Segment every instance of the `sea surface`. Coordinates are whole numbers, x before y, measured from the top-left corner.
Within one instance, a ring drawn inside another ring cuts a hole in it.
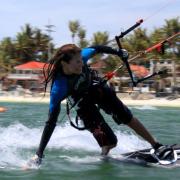
[[[39,169],[35,168],[24,170],[22,168],[26,163],[35,153],[38,146],[45,122],[47,120],[48,104],[44,103],[14,103],[0,102],[0,106],[4,106],[8,108],[8,112],[0,113],[0,180],[56,180],[114,180],[118,179],[127,180],[180,180],[180,167],[172,168],[174,169],[155,167],[148,167],[141,165],[118,161],[104,160],[100,155],[100,149],[93,137],[88,131],[79,131],[70,126],[66,115],[65,106],[62,106],[62,112],[55,130],[45,151],[45,157],[41,166]],[[130,106],[130,108],[134,114],[162,144],[169,144],[180,143],[180,108],[157,107],[151,106]],[[111,126],[118,138],[118,146],[111,151],[110,156],[118,156],[123,153],[150,147],[150,145],[138,136],[130,129],[124,125],[117,126],[111,117],[106,115],[102,112],[107,122]],[[71,114],[72,120],[75,117],[74,110]]]

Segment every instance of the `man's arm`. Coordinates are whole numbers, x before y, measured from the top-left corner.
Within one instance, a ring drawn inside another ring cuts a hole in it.
[[[124,49],[119,49],[121,50],[114,49],[108,46],[98,45],[94,46],[93,46],[86,48],[82,49],[81,53],[83,61],[83,62],[87,63],[86,62],[95,55],[99,53],[103,53],[108,54],[116,55],[122,58],[127,58],[128,56],[128,52]]]
[[[49,108],[49,112],[48,119],[46,122],[43,133],[42,135],[40,144],[38,149],[37,154],[41,159],[43,155],[43,152],[53,132],[56,125],[57,120],[60,112],[60,104],[63,99],[67,96],[67,80],[65,77],[61,76],[60,77],[56,79],[53,83],[53,85],[51,89],[50,103]]]
[[[38,157],[42,158],[43,157],[43,153],[46,147],[53,132],[55,128],[59,113],[60,113],[60,103],[53,112],[49,112],[48,119],[46,122],[41,138],[40,144],[38,149],[36,153],[38,156]]]
[[[119,51],[108,46],[98,45],[94,46],[89,47],[95,49],[95,52],[98,53],[103,53],[107,54],[118,55],[118,53]]]
[[[61,76],[62,77],[57,77],[57,78],[53,83],[51,90],[50,100],[49,111],[48,120],[47,120],[43,131],[38,149],[35,156],[32,157],[30,161],[30,164],[40,165],[42,160],[43,154],[46,147],[55,128],[58,118],[60,111],[60,105],[61,101],[65,99],[67,96],[67,80],[66,78]]]

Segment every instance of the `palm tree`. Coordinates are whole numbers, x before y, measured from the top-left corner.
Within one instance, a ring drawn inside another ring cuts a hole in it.
[[[34,43],[36,48],[35,49],[35,53],[34,51],[36,58],[37,59],[41,61],[45,61],[44,62],[48,59],[48,47],[50,39],[48,35],[42,33],[40,29],[36,29],[34,32]],[[54,47],[52,43],[51,42],[51,48],[53,52]]]
[[[164,32],[166,36],[167,37],[171,36],[176,33],[180,32],[180,24],[179,17],[176,18],[168,20],[165,20],[166,23],[163,28]],[[174,58],[177,60],[179,59],[180,55],[180,36],[175,37],[177,38],[172,39],[170,43],[172,51],[172,53],[170,53],[170,55],[171,57],[173,53],[174,54]]]
[[[32,28],[28,23],[27,25],[26,23],[25,28],[22,28],[22,32],[20,32],[17,34],[15,46],[16,46],[17,57],[20,59],[20,63],[29,62],[27,61],[34,60],[47,61],[47,58],[48,44],[50,40],[49,36],[45,34],[42,33],[41,30],[36,28],[37,29]],[[54,46],[51,42],[51,47],[52,51],[54,50]]]
[[[15,62],[14,60],[16,56],[15,55],[15,47],[10,37],[7,37],[3,39],[0,45],[0,69],[3,69],[3,72],[1,70],[0,73],[4,73],[11,71],[12,67],[12,64],[13,66]]]
[[[34,33],[33,30],[29,24],[26,24],[24,28],[22,28],[22,32],[19,32],[16,37],[16,41],[15,46],[16,44],[17,55],[21,60],[20,64],[22,62],[26,62],[30,60],[34,59],[33,52],[34,49],[33,36]]]
[[[69,21],[69,29],[72,34],[71,37],[72,35],[72,42],[75,43],[75,36],[78,31],[79,27],[80,27],[80,25],[79,21],[75,20],[77,21]]]
[[[106,32],[99,32],[101,31],[94,33],[93,36],[92,41],[92,45],[103,45],[107,44],[109,37],[109,36],[108,32],[104,31]]]
[[[136,29],[132,35],[128,35],[130,36],[127,38],[128,43],[132,46],[133,51],[136,52],[141,51],[147,48],[150,42],[149,38],[147,34],[147,30],[145,29],[137,28],[139,29]]]
[[[78,42],[79,47],[83,48],[88,46],[88,43],[86,39],[85,40],[86,34],[86,30],[81,27],[80,27],[78,31],[79,43]]]
[[[172,85],[175,86],[177,85],[177,79],[176,75],[177,76],[176,72],[177,68],[176,70],[177,63],[179,63],[180,57],[179,59],[180,55],[180,35],[175,38],[171,40],[170,45],[169,43],[170,47],[168,53],[167,52],[168,57],[172,59],[172,70],[173,78]],[[166,23],[163,28],[164,31],[166,36],[169,37],[167,36],[172,36],[174,34],[178,32],[180,32],[180,24],[179,17],[176,18],[168,20],[165,20]]]

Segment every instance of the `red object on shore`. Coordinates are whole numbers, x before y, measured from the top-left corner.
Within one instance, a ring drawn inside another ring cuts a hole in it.
[[[26,63],[13,67],[18,70],[38,70],[39,68],[39,70],[43,69],[43,68],[45,64],[45,63],[35,61],[31,61]]]
[[[130,67],[133,73],[138,77],[144,77],[148,75],[149,73],[148,69],[143,66],[135,65],[130,65]]]
[[[7,111],[7,108],[3,107],[0,107],[0,113],[3,112]]]

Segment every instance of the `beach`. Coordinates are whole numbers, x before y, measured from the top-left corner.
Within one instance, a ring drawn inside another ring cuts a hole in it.
[[[124,104],[132,106],[154,106],[171,107],[180,107],[180,98],[172,99],[170,100],[166,98],[159,98],[143,99],[136,99],[136,100],[129,98],[123,97],[119,94],[116,95],[121,99],[121,100]],[[32,103],[49,103],[49,97],[37,96],[39,97],[33,97],[15,96],[1,96],[0,98],[0,102],[15,102],[19,103],[23,102]],[[62,102],[65,103],[65,101]]]
[[[19,103],[24,102],[22,103],[27,102],[28,104],[28,102],[32,103],[30,102],[35,103],[49,103],[49,97],[42,97],[44,96],[40,97],[42,96],[36,97],[32,97],[16,96],[0,96],[0,102],[15,102]]]
[[[121,100],[125,103],[124,104],[132,106],[154,106],[169,107],[180,107],[180,100],[179,98],[174,100],[168,100],[164,98],[159,98],[161,99],[155,98],[154,99],[144,100],[133,100],[125,99]]]

